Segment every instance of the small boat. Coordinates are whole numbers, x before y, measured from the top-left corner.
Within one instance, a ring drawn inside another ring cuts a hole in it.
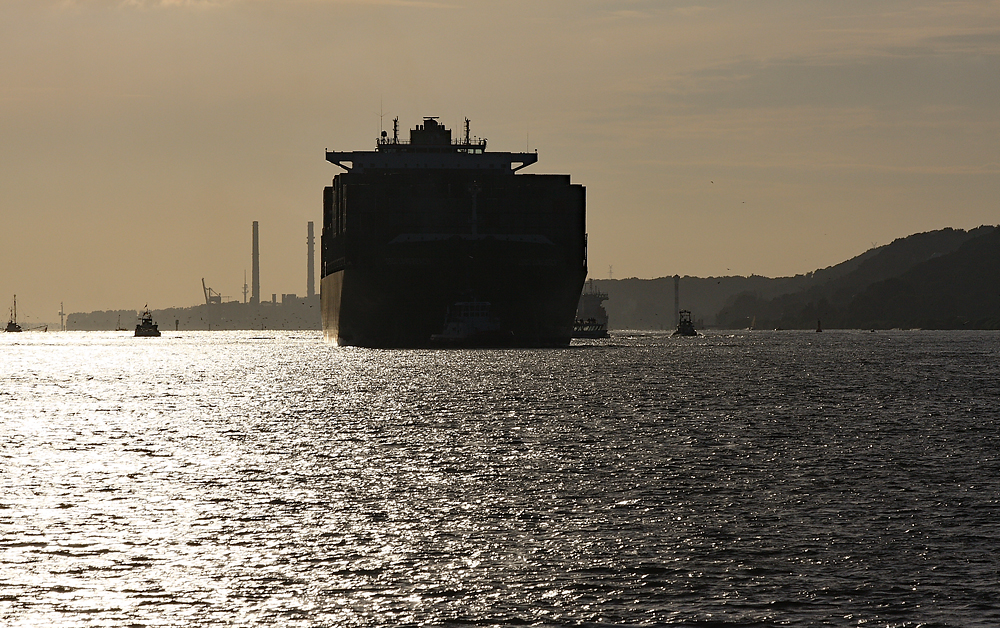
[[[17,323],[16,318],[16,295],[14,295],[13,300],[13,305],[10,312],[10,317],[5,329],[6,332],[22,332],[21,326]]]
[[[512,331],[502,329],[498,320],[491,315],[491,303],[482,301],[458,302],[448,308],[445,324],[441,333],[432,335],[430,339],[432,345],[443,347],[462,347],[473,348],[510,346],[514,339]]]
[[[136,325],[135,332],[135,337],[157,337],[161,336],[158,326],[153,321],[152,316],[147,306],[144,310],[140,318],[140,323]]]
[[[599,321],[594,318],[589,318],[585,320],[577,319],[574,323],[573,333],[572,338],[597,339],[608,338],[609,334],[605,323]]]
[[[578,338],[597,339],[610,337],[607,330],[609,320],[607,312],[602,303],[608,300],[608,294],[594,289],[593,279],[590,279],[578,303],[577,314],[574,323],[572,338]]]
[[[115,331],[127,331],[127,329],[122,327],[120,319],[122,318],[119,314],[118,319],[118,323],[117,323]]]
[[[821,320],[819,320],[818,319],[817,324],[816,332],[822,332]]]
[[[677,329],[673,332],[672,336],[697,336],[698,334],[694,327],[690,311],[684,310],[680,310],[679,313]]]

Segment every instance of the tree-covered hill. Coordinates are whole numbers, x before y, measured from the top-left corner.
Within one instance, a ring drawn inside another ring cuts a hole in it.
[[[854,328],[1000,329],[1000,229],[967,241],[954,252],[917,264],[898,276],[874,283],[853,299],[846,309],[844,326]]]
[[[922,233],[899,239],[847,262],[853,269],[843,275],[769,299],[751,291],[736,295],[717,315],[717,324],[722,327],[745,327],[748,320],[755,320],[758,328],[804,329],[813,327],[822,319],[824,327],[871,328],[915,327],[956,328],[997,328],[997,309],[988,294],[991,289],[997,298],[997,266],[1000,262],[994,244],[1000,236],[993,226],[984,226],[969,231],[948,229]]]

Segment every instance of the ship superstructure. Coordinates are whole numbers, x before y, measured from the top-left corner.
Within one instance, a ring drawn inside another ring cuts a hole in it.
[[[609,298],[607,293],[597,290],[594,286],[592,278],[587,283],[587,288],[580,298],[574,326],[574,338],[608,338],[608,324],[609,320],[607,312],[602,303]]]
[[[410,131],[410,141],[400,140],[396,120],[391,138],[383,131],[374,151],[326,152],[326,159],[344,169],[324,191],[321,288],[323,326],[327,339],[338,344],[372,347],[430,347],[432,336],[441,335],[457,303],[489,302],[491,317],[512,346],[566,346],[571,338],[577,302],[586,276],[585,187],[571,183],[569,175],[518,174],[520,170],[536,162],[538,153],[487,152],[485,139],[471,138],[467,119],[463,138],[456,139],[432,116]]]

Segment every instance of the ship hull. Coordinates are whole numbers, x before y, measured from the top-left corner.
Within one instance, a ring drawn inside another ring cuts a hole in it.
[[[472,298],[488,302],[505,338],[504,346],[527,347],[566,347],[571,340],[577,299],[585,277],[585,271],[556,270],[540,273],[528,268],[502,272],[482,268],[466,269],[462,274],[468,277],[456,278],[456,268],[426,264],[418,268],[383,267],[364,269],[353,268],[335,272],[323,278],[321,286],[324,335],[327,340],[337,345],[382,348],[415,348],[443,346],[432,338],[442,333],[450,308],[458,302]],[[498,346],[489,339],[470,339],[461,346]]]

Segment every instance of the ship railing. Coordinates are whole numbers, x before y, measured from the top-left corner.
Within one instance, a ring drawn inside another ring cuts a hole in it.
[[[485,139],[474,138],[476,139],[469,141],[462,139],[454,140],[447,144],[425,144],[419,143],[415,146],[440,147],[445,147],[474,150],[485,151],[487,142]],[[387,138],[377,138],[377,147],[390,147],[398,145],[404,146],[415,145],[409,140],[403,140]]]

